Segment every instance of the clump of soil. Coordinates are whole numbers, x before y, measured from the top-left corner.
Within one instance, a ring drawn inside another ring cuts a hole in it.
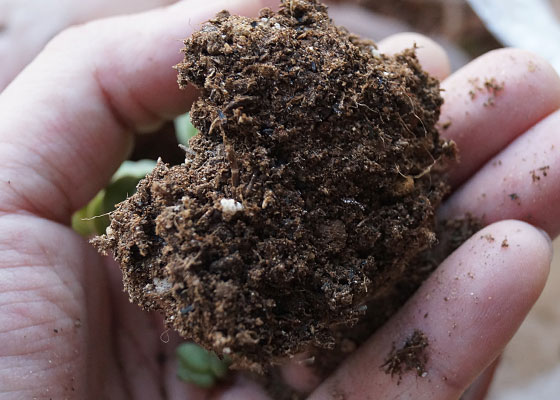
[[[262,371],[271,365],[310,346],[329,350],[340,344],[340,331],[357,323],[366,313],[385,317],[395,306],[376,302],[410,279],[411,262],[435,243],[434,212],[446,189],[440,174],[433,174],[435,164],[445,155],[453,156],[453,146],[441,140],[435,127],[441,104],[438,81],[422,70],[412,49],[392,57],[379,54],[374,43],[359,38],[332,24],[323,5],[315,0],[284,0],[278,14],[264,8],[257,19],[233,16],[223,11],[185,42],[185,60],[177,66],[180,85],[195,84],[202,94],[191,109],[191,119],[201,133],[191,141],[184,164],[171,167],[161,162],[139,185],[136,193],[116,208],[106,235],[93,240],[100,251],[112,252],[121,266],[129,298],[147,310],[157,310],[165,314],[166,322],[183,336],[232,359],[234,367]]]
[[[388,374],[392,376],[398,375],[398,383],[400,383],[403,374],[409,371],[415,371],[418,376],[424,377],[426,373],[426,364],[428,360],[426,352],[429,342],[425,334],[419,330],[415,330],[411,336],[406,339],[405,343],[401,347],[397,349],[394,343],[391,351],[381,368]]]

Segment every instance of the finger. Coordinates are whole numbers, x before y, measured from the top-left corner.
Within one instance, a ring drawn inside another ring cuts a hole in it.
[[[476,379],[461,397],[461,400],[484,400],[486,397],[489,390],[495,374],[496,370],[500,363],[500,356],[480,375]]]
[[[264,389],[259,386],[255,383],[241,376],[238,376],[233,386],[217,393],[213,396],[209,397],[213,400],[240,400],[244,399],[257,400],[270,400],[270,397],[265,393]]]
[[[299,393],[309,393],[320,384],[320,379],[316,374],[312,367],[313,359],[306,353],[302,353],[297,355],[288,361],[282,366],[281,371],[283,380],[291,387]]]
[[[503,221],[486,228],[470,239],[448,258],[396,315],[359,349],[325,382],[312,394],[311,399],[330,399],[339,396],[348,400],[364,398],[365,394],[375,394],[376,398],[452,399],[460,396],[467,387],[498,355],[517,329],[543,289],[549,269],[552,251],[550,240],[540,231],[527,224],[516,221]],[[425,351],[425,373],[420,376],[414,371],[404,372],[400,378],[387,373],[380,368],[386,361],[394,343],[397,350],[416,329],[423,332],[429,344]]]
[[[128,131],[145,129],[185,111],[193,96],[193,91],[181,92],[176,85],[176,73],[171,67],[180,61],[181,40],[200,27],[201,23],[225,8],[237,13],[256,13],[262,3],[257,0],[210,0],[202,4],[198,1],[191,0],[169,7],[133,16],[115,18],[94,22],[81,27],[70,29],[53,40],[46,49],[0,96],[0,184],[4,185],[0,192],[0,203],[3,211],[23,210],[59,221],[68,221],[72,212],[82,206],[104,185],[130,149],[131,138]]]
[[[410,27],[398,19],[394,19],[387,16],[377,14],[361,6],[347,3],[343,4],[329,4],[328,8],[329,15],[337,25],[343,26],[353,33],[377,41],[383,38],[402,32],[410,30]]]
[[[402,51],[407,48],[416,47],[416,53],[420,63],[425,70],[432,75],[441,80],[449,76],[451,69],[449,59],[444,49],[434,41],[426,36],[415,33],[399,33],[382,40],[378,44],[379,50],[383,53],[391,55]]]
[[[439,210],[439,217],[446,219],[453,218],[469,214],[481,219],[485,224],[504,219],[514,218],[531,223],[545,230],[554,238],[560,231],[560,166],[560,109],[546,118],[520,137],[488,163],[473,177],[452,195]]]
[[[543,59],[526,51],[513,49],[503,49],[491,52],[477,59],[454,74],[442,83],[444,102],[440,123],[446,129],[441,133],[458,144],[460,163],[450,171],[451,184],[456,188],[503,148],[532,126],[560,107],[560,78],[548,63]]]

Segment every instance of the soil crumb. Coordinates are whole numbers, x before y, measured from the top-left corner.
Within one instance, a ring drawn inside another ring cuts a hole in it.
[[[397,349],[394,343],[392,349],[381,368],[392,377],[398,375],[398,385],[401,382],[403,374],[409,371],[415,371],[418,376],[425,377],[427,373],[426,369],[426,365],[428,361],[426,350],[430,344],[427,337],[421,330],[415,330],[411,336],[407,338],[403,346]]]
[[[481,86],[479,78],[472,78],[468,80],[472,87],[469,91],[469,95],[471,100],[475,100],[479,94],[486,94],[487,98],[483,104],[484,107],[494,106],[496,98],[498,97],[499,93],[503,91],[504,87],[504,83],[498,83],[495,78],[486,79]]]
[[[202,94],[191,109],[191,120],[201,134],[192,139],[184,164],[171,166],[161,163],[138,186],[136,194],[117,206],[106,234],[92,241],[104,253],[112,252],[122,268],[125,288],[131,300],[147,310],[161,311],[169,327],[218,354],[230,356],[233,368],[264,372],[270,366],[305,349],[314,348],[319,353],[342,346],[346,331],[361,321],[385,321],[432,270],[434,257],[424,255],[437,242],[434,212],[447,190],[440,161],[455,156],[454,145],[441,139],[436,128],[442,102],[438,81],[422,70],[412,49],[390,57],[379,53],[374,42],[361,39],[332,24],[325,6],[314,0],[284,0],[278,14],[264,8],[258,18],[236,17],[224,10],[184,42],[184,61],[177,66],[179,86],[196,85]]]
[[[531,170],[530,172],[532,179],[533,183],[540,181],[541,177],[547,177],[550,169],[550,166],[545,166],[535,170]]]

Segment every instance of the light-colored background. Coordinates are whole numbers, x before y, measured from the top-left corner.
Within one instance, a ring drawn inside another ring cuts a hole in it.
[[[560,240],[555,240],[555,254],[550,277],[543,294],[521,328],[507,348],[504,354],[489,395],[489,400],[527,400],[531,399],[548,400],[560,400]]]

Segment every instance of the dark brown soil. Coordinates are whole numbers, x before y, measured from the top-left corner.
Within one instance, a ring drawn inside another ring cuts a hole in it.
[[[425,334],[419,330],[415,330],[411,336],[407,338],[405,343],[397,349],[394,342],[392,349],[381,368],[388,374],[392,376],[398,375],[398,383],[400,383],[403,374],[409,371],[414,371],[418,376],[423,377],[426,371],[426,365],[428,358],[426,350],[429,344],[428,340]]]
[[[146,309],[162,311],[169,326],[207,348],[232,357],[234,367],[260,371],[310,346],[320,349],[349,348],[340,341],[345,331],[363,319],[383,321],[400,305],[388,294],[409,294],[432,267],[430,263],[415,274],[416,262],[436,241],[434,213],[447,187],[436,170],[443,155],[453,156],[454,146],[441,140],[435,127],[442,101],[437,81],[422,70],[412,49],[394,57],[380,55],[372,42],[362,40],[331,24],[324,6],[314,0],[286,0],[278,15],[265,8],[258,19],[231,16],[223,11],[185,42],[185,61],[177,66],[180,85],[195,84],[202,94],[191,110],[192,122],[202,133],[192,140],[184,164],[170,167],[160,162],[153,172],[139,184],[137,193],[116,208],[107,234],[92,241],[101,252],[112,252],[123,269],[125,287],[132,300]]]

